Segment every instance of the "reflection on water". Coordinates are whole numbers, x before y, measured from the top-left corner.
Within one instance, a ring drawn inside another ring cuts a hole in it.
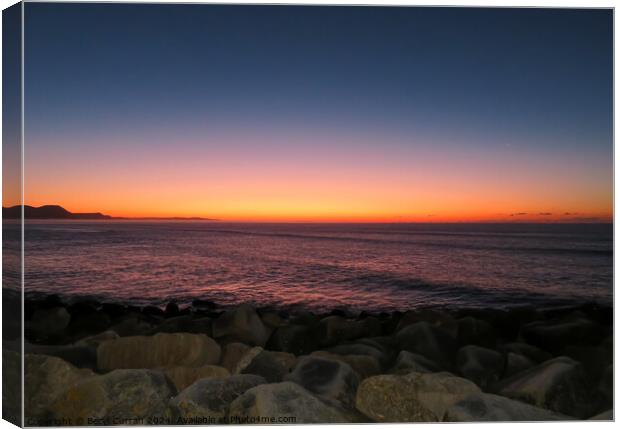
[[[30,221],[26,227],[26,291],[93,296],[103,299],[159,304],[174,298],[183,303],[197,297],[227,304],[250,302],[267,306],[301,306],[312,309],[326,309],[338,307],[373,310],[390,310],[432,305],[482,306],[506,306],[529,303],[559,304],[594,300],[611,304],[612,290],[612,225],[607,225],[373,224],[243,224],[196,222],[73,221]]]

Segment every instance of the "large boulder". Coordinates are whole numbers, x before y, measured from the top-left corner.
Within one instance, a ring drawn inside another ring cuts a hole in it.
[[[235,375],[225,378],[212,378],[202,379],[197,381],[182,391],[170,401],[171,408],[183,419],[187,419],[182,423],[192,423],[192,419],[197,419],[207,417],[215,419],[215,423],[223,423],[231,402],[250,388],[266,383],[265,379],[259,376],[247,374]]]
[[[473,394],[461,400],[447,409],[443,420],[447,422],[482,422],[491,421],[495,422],[518,421],[527,422],[546,421],[571,420],[571,418],[548,410],[530,405],[525,403],[500,396],[491,394]]]
[[[404,375],[381,375],[368,378],[362,381],[357,391],[356,400],[357,409],[376,422],[425,422],[442,421],[446,410],[454,404],[471,394],[480,393],[480,389],[470,381],[445,372],[428,374],[414,372]]]
[[[310,355],[327,359],[339,361],[348,364],[357,373],[360,378],[360,380],[381,373],[381,365],[375,356],[351,354],[349,355],[340,355],[324,351],[315,351]]]
[[[259,385],[248,390],[232,402],[229,412],[231,418],[230,423],[234,424],[245,423],[279,424],[330,423],[345,423],[351,420],[345,412],[335,407],[326,404],[298,384],[291,382],[283,382],[281,383]]]
[[[537,321],[524,325],[521,329],[520,335],[529,343],[548,351],[555,353],[559,352],[565,347],[569,345],[590,345],[597,344],[603,337],[605,333],[599,324],[584,318],[572,318],[567,320],[563,319],[555,321]]]
[[[272,334],[267,344],[267,348],[271,350],[281,351],[291,353],[297,355],[309,354],[318,348],[319,340],[320,336],[317,328],[296,324],[291,324],[278,327]]]
[[[444,369],[451,369],[453,366],[453,358],[456,353],[456,343],[453,337],[446,331],[428,322],[419,322],[401,329],[396,335],[396,339],[399,349],[420,354],[435,362]]]
[[[333,315],[335,316],[329,316],[321,320],[319,324],[322,335],[319,343],[324,346],[339,344],[343,342],[359,338],[363,336],[373,336],[380,335],[382,331],[381,321],[373,317],[368,317],[361,320],[353,320],[347,319],[341,316]]]
[[[536,363],[541,363],[551,359],[553,357],[549,352],[544,351],[539,348],[529,344],[520,342],[513,342],[502,345],[502,349],[506,352],[510,352],[518,354],[523,356],[527,358]]]
[[[456,360],[459,373],[466,378],[474,382],[484,390],[486,391],[500,379],[504,371],[505,365],[505,359],[503,355],[497,351],[474,345],[463,346],[458,352]]]
[[[2,418],[18,426],[23,427],[22,416],[22,372],[22,357],[21,353],[9,350],[3,344],[2,357]]]
[[[98,347],[98,345],[105,341],[112,340],[120,338],[120,336],[115,332],[111,330],[105,331],[100,333],[82,338],[74,343],[75,346],[82,347]]]
[[[264,377],[270,383],[280,382],[290,371],[294,363],[295,359],[294,355],[286,354],[282,352],[272,352],[264,350],[259,347],[255,347],[248,352],[239,362],[234,372],[244,374],[254,374]]]
[[[241,359],[252,347],[242,343],[228,343],[222,347],[222,355],[220,365],[228,369],[232,373]]]
[[[200,334],[169,334],[162,333],[152,336],[146,336],[124,337],[114,340],[107,341],[100,344],[97,350],[97,358],[98,368],[103,371],[124,368],[154,368],[178,366],[196,367],[219,362],[221,353],[220,346],[208,336]]]
[[[358,343],[353,343],[349,344],[344,344],[335,346],[327,349],[328,352],[339,355],[356,355],[369,356],[375,358],[383,367],[389,360],[389,356],[386,355],[380,348],[366,344]]]
[[[49,407],[50,417],[56,419],[71,419],[71,424],[80,426],[95,425],[147,424],[147,419],[163,416],[170,399],[175,395],[176,391],[174,387],[162,372],[144,369],[116,370],[104,375],[91,377],[70,387],[61,394]]]
[[[187,367],[181,366],[166,368],[164,372],[168,378],[172,381],[178,391],[181,391],[198,380],[205,378],[226,378],[231,374],[227,369],[220,366],[212,365],[205,365],[200,367]]]
[[[591,412],[591,401],[587,383],[581,365],[577,362],[567,357],[559,357],[543,363],[535,367],[517,374],[501,382],[498,386],[497,392],[503,396],[529,403],[536,406],[579,418],[587,418]]]
[[[212,320],[208,317],[203,317],[197,318],[190,315],[182,315],[180,316],[168,318],[152,329],[153,334],[160,332],[167,333],[191,333],[204,334],[210,336],[212,335]]]
[[[299,359],[297,364],[292,373],[286,376],[285,380],[294,382],[302,386],[309,391],[328,401],[336,401],[348,407],[353,407],[355,399],[355,393],[359,384],[359,377],[355,371],[346,363],[314,356],[304,356]]]
[[[502,377],[507,378],[512,376],[522,371],[524,371],[533,367],[537,364],[527,357],[513,352],[508,352],[506,356],[506,363],[504,373]]]
[[[47,408],[68,388],[86,379],[96,375],[89,369],[80,369],[59,358],[50,356],[26,354],[24,358],[25,368],[24,373],[25,377],[24,382],[25,390],[24,409],[27,425],[36,426],[38,421],[46,418]]]
[[[61,306],[49,308],[40,308],[35,310],[30,321],[26,322],[25,331],[27,337],[37,341],[41,341],[61,335],[68,326],[71,320],[71,316],[67,310]]]
[[[60,358],[79,368],[88,368],[95,369],[97,366],[97,350],[95,346],[69,345],[64,346],[60,345],[35,345],[25,342],[24,347],[25,353],[46,355]]]
[[[253,307],[244,303],[232,310],[227,311],[214,320],[212,325],[213,337],[219,339],[224,342],[240,342],[254,346],[264,346],[268,339],[270,334],[269,330],[265,326]]]
[[[398,322],[396,330],[399,331],[408,326],[421,322],[425,322],[442,329],[447,332],[452,336],[456,336],[458,328],[457,322],[452,315],[444,311],[432,309],[418,309],[408,311],[402,315]]]
[[[435,362],[419,354],[413,353],[403,350],[398,355],[394,365],[389,372],[396,374],[406,374],[412,372],[426,373],[439,372],[442,370],[436,365]]]
[[[487,322],[470,316],[457,319],[457,339],[459,344],[468,345],[477,345],[487,347],[494,347],[497,340],[497,335],[494,327]]]

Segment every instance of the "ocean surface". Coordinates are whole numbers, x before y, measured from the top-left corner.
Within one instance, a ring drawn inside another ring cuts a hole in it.
[[[87,296],[102,300],[161,305],[171,300],[189,304],[193,298],[208,299],[225,306],[249,301],[259,306],[308,309],[318,311],[340,308],[351,310],[387,311],[432,306],[465,307],[508,307],[527,304],[550,306],[589,302],[612,304],[613,284],[613,227],[609,224],[568,225],[559,224],[251,224],[190,221],[175,222],[106,221],[28,221],[25,230],[25,275],[26,293],[54,293],[63,296]],[[12,258],[9,250],[18,248],[19,224],[4,224],[5,257]],[[18,275],[5,262],[5,284]]]

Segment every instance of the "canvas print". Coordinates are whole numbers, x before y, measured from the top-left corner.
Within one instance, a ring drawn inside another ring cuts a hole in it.
[[[80,3],[24,2],[3,10],[3,418],[19,426],[84,426],[613,420],[613,9]]]

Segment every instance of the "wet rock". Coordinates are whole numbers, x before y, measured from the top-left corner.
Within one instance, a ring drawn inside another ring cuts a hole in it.
[[[457,339],[460,344],[467,345],[477,345],[485,347],[494,347],[497,340],[497,336],[494,328],[488,322],[471,317],[465,317],[457,320]]]
[[[543,363],[535,367],[517,374],[501,382],[498,387],[498,393],[503,396],[529,403],[536,406],[579,418],[586,418],[591,412],[590,396],[588,392],[587,385],[581,365],[577,362],[567,357],[559,357]]]
[[[166,317],[175,317],[179,315],[180,314],[180,310],[178,304],[172,301],[168,303],[167,304],[164,311]]]
[[[264,346],[270,334],[253,307],[244,304],[239,306],[232,310],[227,311],[213,321],[213,337],[226,342],[240,342],[254,346]]]
[[[183,334],[179,333],[173,334],[160,333],[150,337],[143,336],[125,337],[104,342],[97,348],[97,361],[99,369],[105,371],[122,368],[152,368],[180,366],[196,367],[211,364],[217,364],[220,359],[221,350],[219,345],[208,336],[200,334]]]
[[[247,374],[254,374],[264,377],[269,383],[273,383],[282,381],[283,377],[289,373],[291,368],[291,362],[276,353],[263,350],[257,347],[257,348],[250,350],[246,356],[252,356],[248,359],[242,358],[235,371],[236,373]]]
[[[397,357],[394,365],[389,372],[396,374],[406,374],[411,372],[426,373],[439,372],[441,369],[431,360],[422,355],[405,351],[401,351]]]
[[[251,388],[233,401],[230,407],[229,415],[239,418],[248,423],[266,423],[258,419],[262,417],[274,418],[271,423],[293,422],[297,424],[312,423],[344,423],[350,420],[343,411],[324,403],[298,384],[291,382],[284,382],[273,384],[264,384]]]
[[[356,408],[375,422],[425,422],[442,421],[446,410],[469,395],[480,393],[480,389],[470,381],[445,372],[432,374],[412,373],[405,375],[381,375],[368,378],[361,382],[356,394]]]
[[[24,409],[27,422],[31,425],[35,425],[39,420],[46,417],[47,408],[68,388],[86,379],[95,375],[90,369],[79,369],[59,358],[50,356],[26,354],[24,357],[25,368],[24,372],[25,376],[24,384],[25,388]]]
[[[220,366],[212,365],[205,365],[200,367],[183,367],[181,366],[168,368],[164,370],[164,372],[168,378],[172,381],[178,391],[181,391],[198,380],[206,378],[225,378],[231,375],[227,369]]]
[[[456,352],[456,343],[453,337],[445,331],[427,322],[419,322],[401,329],[396,335],[397,342],[401,350],[405,350],[414,353],[420,354],[434,361],[444,369],[449,369],[453,367],[452,359]]]
[[[266,384],[266,380],[259,376],[247,374],[235,375],[225,378],[214,378],[202,379],[197,381],[179,393],[176,397],[172,399],[170,405],[182,418],[189,419],[203,418],[207,416],[216,419],[218,423],[223,422],[232,401],[249,389],[262,384]]]
[[[448,408],[444,416],[444,421],[449,422],[477,422],[492,421],[496,422],[517,421],[527,422],[546,421],[571,420],[571,418],[551,411],[533,406],[522,402],[491,394],[475,394],[467,397]]]
[[[455,337],[457,332],[458,326],[456,321],[452,315],[443,311],[428,309],[420,309],[408,311],[402,315],[397,326],[396,331],[399,331],[408,326],[421,322],[425,322],[431,325],[442,329],[453,337]]]
[[[220,365],[228,369],[232,374],[241,359],[252,347],[242,343],[230,343],[223,346],[222,351],[222,355]]]
[[[290,324],[278,328],[273,332],[267,345],[267,349],[286,352],[298,355],[308,354],[318,348],[318,335],[317,331],[309,327],[302,325]]]
[[[575,318],[575,319],[552,321],[539,321],[524,325],[521,330],[521,336],[529,343],[553,353],[561,351],[567,344],[576,345],[593,345],[598,343],[602,339],[604,334],[599,324],[583,318]]]
[[[541,363],[551,359],[553,356],[549,353],[529,344],[525,343],[517,342],[509,343],[502,346],[502,349],[507,352],[512,352],[526,357],[532,361],[536,363]]]
[[[91,419],[98,419],[97,424],[103,424],[107,425],[118,424],[118,420],[134,419],[134,423],[145,424],[146,420],[139,420],[153,417],[162,416],[170,399],[176,394],[176,390],[162,372],[142,369],[116,370],[104,375],[91,377],[65,390],[49,407],[51,417],[57,419],[70,418],[75,422],[83,422],[82,426]]]
[[[298,359],[298,362],[292,373],[286,376],[285,380],[297,383],[309,391],[328,401],[333,400],[350,408],[354,405],[356,390],[359,384],[359,377],[355,371],[346,363],[323,358],[315,356],[304,356]]]
[[[204,334],[210,336],[212,333],[212,319],[208,317],[204,317],[196,318],[190,315],[183,315],[166,319],[161,323],[151,330],[152,334],[160,332],[167,333],[189,333]]]
[[[62,334],[68,326],[72,317],[64,307],[58,306],[59,307],[45,308],[35,310],[30,321],[26,323],[27,336],[35,340],[43,340],[53,336]]]
[[[529,369],[537,365],[530,359],[522,355],[512,352],[508,352],[506,356],[506,365],[504,373],[503,378],[506,378],[525,370]]]
[[[504,371],[505,365],[504,355],[494,350],[474,345],[463,346],[458,352],[456,361],[459,373],[466,378],[472,381],[486,391],[500,379]]]
[[[348,355],[340,355],[324,351],[315,351],[310,355],[322,358],[339,361],[348,364],[359,376],[360,380],[381,373],[381,366],[378,360],[374,356],[366,355],[358,355],[354,354]]]

